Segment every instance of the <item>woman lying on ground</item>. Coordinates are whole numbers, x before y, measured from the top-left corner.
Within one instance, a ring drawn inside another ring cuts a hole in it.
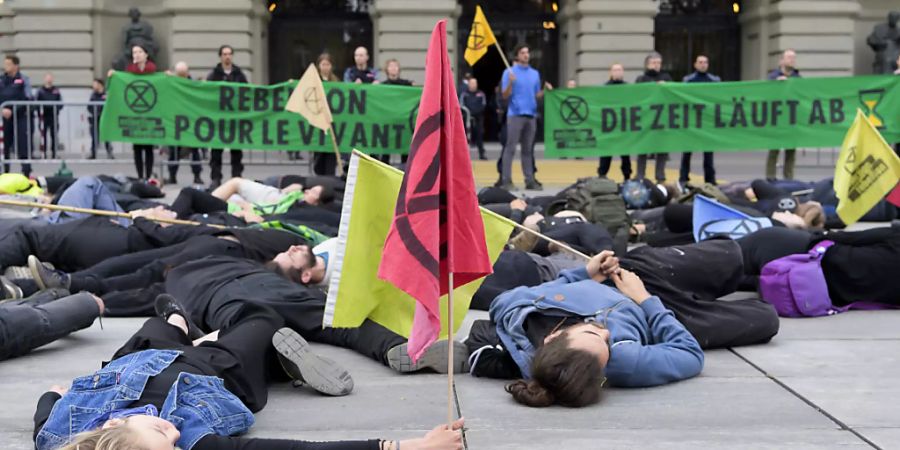
[[[531,406],[546,406],[556,403],[568,406],[584,406],[598,401],[604,380],[615,386],[654,386],[698,375],[703,365],[702,349],[766,343],[778,331],[778,318],[770,305],[758,300],[718,301],[719,297],[732,292],[744,270],[738,245],[729,240],[712,240],[692,245],[666,248],[641,247],[630,252],[620,261],[607,251],[595,256],[586,266],[561,270],[557,279],[532,287],[522,286],[499,295],[490,305],[491,321],[475,321],[466,343],[471,352],[470,363],[472,375],[496,378],[525,378],[509,385],[507,389],[518,402]],[[503,258],[497,260],[513,263],[515,272],[527,272],[533,258]],[[537,276],[559,265],[555,263],[531,269]],[[495,266],[495,275],[510,271]],[[511,276],[496,278],[495,283]]]
[[[283,377],[282,371],[326,395],[346,395],[353,388],[349,375],[334,362],[311,352],[305,340],[288,328],[282,328],[284,322],[274,311],[262,305],[244,304],[232,322],[217,332],[192,342],[188,337],[191,327],[177,303],[170,296],[160,296],[157,302],[160,317],[150,319],[113,357],[111,362],[94,374],[74,379],[70,389],[55,386],[40,398],[35,416],[35,442],[37,450],[157,450],[179,448],[183,450],[241,449],[246,450],[308,450],[460,449],[462,419],[453,424],[453,431],[440,425],[420,439],[320,442],[235,437],[248,431],[254,422],[253,413],[262,410],[266,403],[268,383]]]

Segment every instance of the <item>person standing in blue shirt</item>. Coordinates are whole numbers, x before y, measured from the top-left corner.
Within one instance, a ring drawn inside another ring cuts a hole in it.
[[[4,157],[9,161],[14,147],[18,158],[24,160],[29,158],[29,119],[26,106],[15,106],[13,107],[4,107],[2,111],[4,135]],[[28,101],[31,88],[27,78],[19,70],[19,57],[12,55],[6,55],[3,65],[4,72],[0,79],[0,104],[7,101]],[[31,172],[31,164],[22,162],[22,174],[28,177]],[[4,171],[8,173],[11,169],[11,165],[7,162],[4,166]]]
[[[538,102],[543,96],[540,73],[529,65],[530,53],[527,45],[519,44],[515,51],[515,63],[503,73],[501,85],[503,99],[508,100],[507,125],[507,140],[501,156],[501,178],[496,186],[509,190],[514,189],[511,176],[512,164],[517,144],[521,144],[522,167],[527,189],[541,190],[544,186],[535,179],[533,147],[536,128],[536,119]],[[544,88],[552,89],[552,85],[544,82]]]
[[[709,65],[709,60],[707,56],[701,54],[696,57],[694,65],[695,71],[683,78],[683,82],[687,83],[710,82],[722,82],[719,76],[708,73]],[[704,182],[715,185],[716,183],[714,164],[714,156],[713,152],[704,152],[703,156]],[[686,152],[682,154],[679,181],[684,184],[689,181],[689,177],[692,153]]]

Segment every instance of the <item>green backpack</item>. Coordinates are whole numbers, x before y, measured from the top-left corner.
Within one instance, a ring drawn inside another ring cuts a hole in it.
[[[615,241],[617,252],[623,251],[627,244],[631,223],[630,217],[627,212],[624,201],[620,194],[618,185],[613,181],[606,178],[595,177],[579,179],[577,183],[568,189],[566,193],[566,209],[580,211],[590,223],[601,225],[606,228]]]

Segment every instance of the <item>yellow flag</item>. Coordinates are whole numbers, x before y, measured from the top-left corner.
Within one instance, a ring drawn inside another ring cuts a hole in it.
[[[900,160],[889,145],[862,112],[858,110],[857,115],[844,140],[835,170],[834,187],[838,200],[837,213],[843,222],[848,225],[855,223],[889,193],[897,184],[900,179]]]
[[[329,267],[333,268],[323,322],[323,326],[338,328],[357,328],[364,320],[369,319],[405,337],[410,335],[416,308],[416,300],[390,283],[380,279],[377,275],[385,239],[390,229],[403,175],[400,171],[373,158],[354,151],[350,161],[338,238],[338,248],[329,259]],[[513,229],[513,223],[507,219],[482,208],[482,216],[488,253],[492,263],[498,258]],[[461,326],[468,310],[471,299],[484,280],[480,278],[454,290],[454,332]],[[441,308],[442,339],[447,337],[446,308]],[[446,294],[441,303],[446,306]]]
[[[472,66],[485,55],[489,47],[497,42],[497,41],[480,6],[476,6],[476,12],[468,39],[464,57],[469,65]]]
[[[332,115],[326,97],[323,84],[315,65],[311,63],[299,81],[296,87],[291,94],[285,107],[286,110],[300,114],[312,125],[323,130],[329,130],[332,122]]]

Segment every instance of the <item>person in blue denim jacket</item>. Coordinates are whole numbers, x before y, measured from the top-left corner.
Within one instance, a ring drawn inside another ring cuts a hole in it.
[[[242,302],[240,312],[217,332],[191,341],[190,337],[197,329],[186,319],[182,308],[171,296],[162,295],[156,300],[159,317],[150,319],[113,357],[112,361],[93,374],[74,379],[69,389],[55,386],[40,398],[35,417],[35,446],[37,450],[155,450],[179,448],[183,450],[243,449],[346,450],[419,449],[461,449],[462,418],[453,427],[439,426],[420,439],[397,441],[385,440],[318,442],[240,437],[255,423],[253,414],[266,406],[268,382],[285,378],[281,369],[294,379],[326,395],[347,395],[353,387],[349,374],[332,361],[312,353],[304,339],[288,328],[283,328],[283,319],[269,307]]]

